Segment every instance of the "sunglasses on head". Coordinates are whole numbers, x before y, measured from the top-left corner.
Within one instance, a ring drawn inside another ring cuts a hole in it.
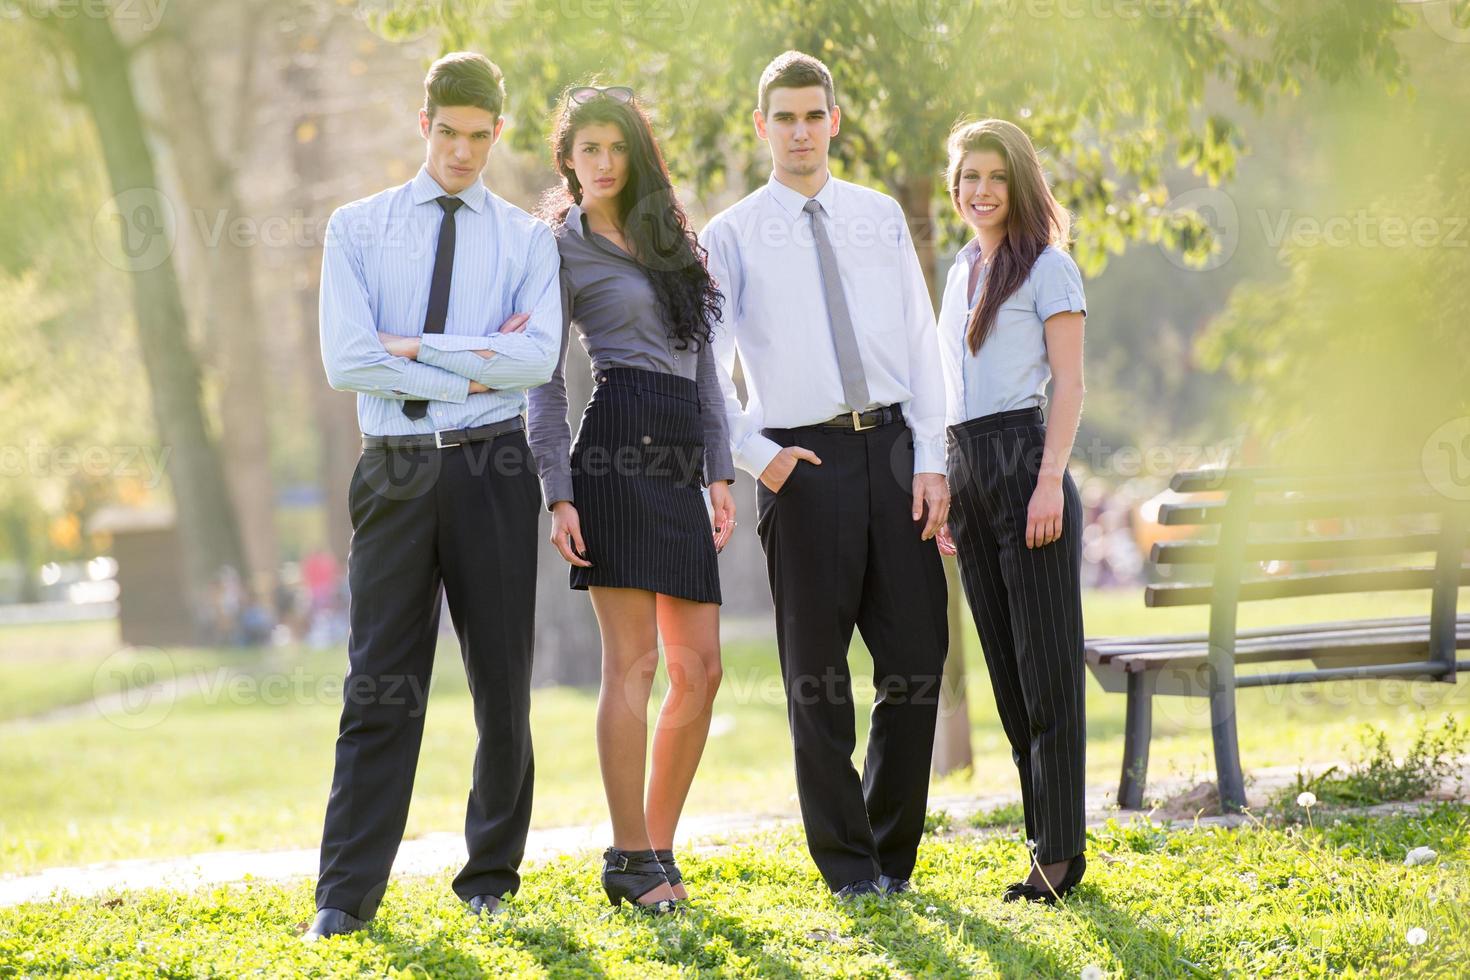
[[[631,103],[635,94],[631,87],[623,86],[601,87],[585,86],[572,89],[569,93],[569,98],[572,103],[580,105],[598,98],[609,98],[622,103]]]

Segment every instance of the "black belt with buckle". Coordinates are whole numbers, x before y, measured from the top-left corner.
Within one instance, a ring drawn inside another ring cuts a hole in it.
[[[447,448],[491,439],[523,429],[525,425],[524,417],[518,415],[504,421],[469,428],[437,430],[431,433],[395,436],[364,435],[362,440],[363,450],[385,448]]]
[[[862,431],[902,420],[902,411],[898,405],[890,405],[862,412],[852,411],[815,424],[822,427],[828,427],[854,431]]]

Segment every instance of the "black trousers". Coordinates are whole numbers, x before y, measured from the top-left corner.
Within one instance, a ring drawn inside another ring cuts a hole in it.
[[[816,453],[822,465],[800,462],[778,494],[758,486],[758,533],[764,548],[776,614],[777,637],[794,749],[798,794],[810,852],[829,888],[883,875],[910,877],[924,825],[934,733],[948,639],[945,578],[935,542],[921,540],[922,524],[911,520],[913,447],[910,430],[901,422],[859,432],[810,427],[765,430],[765,435],[783,446],[799,445]],[[854,626],[858,628],[874,660],[876,693],[862,778],[854,770],[855,721],[847,654]]]
[[[468,861],[452,884],[460,898],[516,891],[532,805],[533,763],[529,717],[540,490],[523,430],[448,449],[377,449],[365,451],[352,478],[349,496],[353,533],[348,563],[350,590],[349,660],[332,787],[326,812],[316,904],[370,919],[380,903],[405,826],[421,742],[442,595],[446,594],[469,682],[478,737],[465,823]]]
[[[1035,845],[1039,863],[1061,862],[1083,852],[1085,843],[1084,798],[1085,744],[1083,625],[1080,580],[1082,509],[1077,489],[1069,473],[1063,479],[1064,508],[1062,537],[1042,547],[1028,550],[1025,539],[1029,501],[1036,485],[1046,435],[1041,410],[1027,409],[983,417],[950,427],[948,449],[952,505],[950,527],[955,540],[962,584],[979,633],[1000,716],[1020,777],[1027,836]]]

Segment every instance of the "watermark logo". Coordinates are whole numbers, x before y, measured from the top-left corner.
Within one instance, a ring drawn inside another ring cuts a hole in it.
[[[889,7],[894,23],[903,34],[924,44],[940,44],[950,42],[963,33],[973,17],[977,6],[975,0],[890,0]]]
[[[1222,266],[1231,259],[1240,242],[1240,223],[1238,210],[1233,199],[1219,188],[1203,187],[1183,192],[1171,198],[1166,207],[1170,213],[1197,215],[1210,232],[1214,246],[1212,252],[1200,263],[1188,258],[1183,254],[1166,247],[1161,247],[1162,254],[1173,264],[1188,271],[1211,271]]]
[[[1470,501],[1470,416],[1463,416],[1444,423],[1431,433],[1423,446],[1421,457],[1423,472],[1432,486],[1445,497],[1458,501]]]
[[[172,203],[158,189],[143,187],[123,191],[106,201],[94,217],[92,232],[94,246],[103,259],[119,270],[136,273],[156,268],[168,259],[173,251],[177,233],[177,216]]]
[[[172,711],[177,695],[177,682],[174,662],[168,654],[155,648],[123,648],[110,655],[98,666],[93,679],[93,704],[103,718],[120,728],[133,731],[140,731],[160,724]]]

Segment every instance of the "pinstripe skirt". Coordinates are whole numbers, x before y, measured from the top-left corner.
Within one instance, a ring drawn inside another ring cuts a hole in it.
[[[704,471],[703,426],[696,382],[676,375],[632,368],[609,368],[596,371],[597,386],[585,411],[571,455],[573,490],[589,567],[571,567],[571,588],[581,590],[594,586],[640,589],[700,602],[722,602],[711,519],[701,490]]]

